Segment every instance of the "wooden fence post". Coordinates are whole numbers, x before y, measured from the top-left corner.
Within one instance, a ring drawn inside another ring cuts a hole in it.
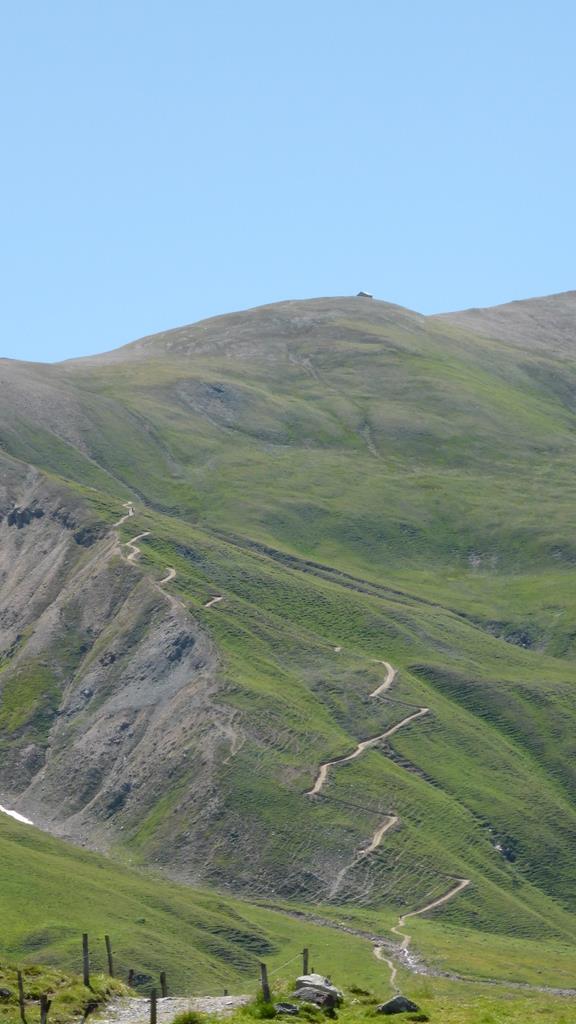
[[[157,1024],[157,989],[153,988],[150,993],[150,1024]]]
[[[89,954],[88,934],[83,932],[82,941],[83,963],[83,984],[90,989],[90,977]]]
[[[51,1005],[51,1001],[46,994],[42,994],[40,998],[40,1024],[47,1024],[48,1013]]]
[[[309,948],[304,948],[302,952],[303,964],[303,975],[308,975],[309,971]]]
[[[113,955],[112,952],[111,941],[109,935],[104,936],[105,941],[107,957],[108,967],[108,973],[110,977],[114,977]]]
[[[271,1001],[271,993],[268,979],[267,966],[265,963],[261,962],[260,965],[261,983],[262,993],[264,1001],[270,1003]]]
[[[168,994],[167,980],[166,975],[164,971],[160,973],[160,978],[161,992],[162,998],[166,998]]]
[[[27,1024],[25,1012],[25,1003],[23,979],[22,972],[18,969],[17,974],[18,993],[20,1018],[23,1024]]]

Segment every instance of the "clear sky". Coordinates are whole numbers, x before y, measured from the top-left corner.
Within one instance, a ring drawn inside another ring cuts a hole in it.
[[[576,6],[571,2],[517,0],[241,0],[29,0],[2,4],[0,38],[1,120],[1,356],[50,360],[109,349],[139,336],[215,314],[282,299],[370,291],[377,296],[427,313],[576,288],[576,104],[575,71]]]

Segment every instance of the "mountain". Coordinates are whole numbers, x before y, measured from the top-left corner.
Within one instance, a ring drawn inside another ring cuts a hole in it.
[[[283,899],[399,916],[434,904],[430,914],[454,926],[527,940],[576,942],[574,695],[576,628],[574,510],[576,454],[576,292],[488,310],[426,317],[397,306],[361,297],[284,302],[168,331],[96,357],[49,366],[0,361],[0,751],[0,798],[54,834],[166,872],[172,878],[224,888],[250,899]]]

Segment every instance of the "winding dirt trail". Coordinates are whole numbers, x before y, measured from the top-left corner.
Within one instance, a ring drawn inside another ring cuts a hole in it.
[[[144,531],[127,541],[124,546],[129,549],[126,558],[128,562],[134,562],[141,554],[141,550],[136,543],[143,538],[151,535],[151,531]],[[116,529],[129,519],[135,516],[136,512],[133,502],[125,502],[123,506],[128,510],[112,527]],[[156,585],[161,586],[173,580],[176,576],[176,568],[167,566],[165,577],[158,581]]]
[[[135,508],[132,502],[125,502],[122,506],[128,510],[114,525],[113,523],[113,528],[116,528],[120,526],[130,518],[135,515]]]
[[[138,541],[150,535],[150,531],[145,531],[128,540],[125,545],[129,550],[127,557],[127,562],[133,562],[141,555],[141,550],[137,545]]]
[[[337,874],[329,891],[329,897],[332,898],[337,894],[346,875],[351,870],[366,857],[375,851],[379,846],[387,832],[398,824],[399,818],[395,815],[388,815],[384,822],[374,833],[368,845],[357,853],[351,862],[343,867]]]
[[[162,586],[172,580],[176,577],[176,572],[175,568],[171,567],[166,567],[167,571],[165,577],[158,581],[158,585]]]
[[[449,901],[470,884],[470,879],[461,878],[456,880],[457,884],[450,889],[447,893],[433,901],[430,902],[423,907],[405,914],[400,917],[398,921],[398,925],[392,928],[391,931],[402,937],[405,943],[406,937],[410,942],[410,937],[401,935],[400,929],[404,927],[406,919],[412,917],[420,915],[441,905]]]
[[[379,696],[383,693],[390,689],[395,679],[397,672],[388,661],[378,661],[377,664],[383,665],[387,671],[387,675],[384,681],[373,691],[368,695],[372,698]]]
[[[204,604],[203,608],[210,608],[224,599],[222,595],[216,595],[210,599]]]
[[[129,550],[126,555],[126,562],[133,563],[142,554],[141,550],[137,543],[144,538],[151,535],[151,531],[143,531],[126,542],[122,545]],[[161,579],[152,583],[158,588],[161,588],[170,582],[176,577],[177,573],[175,567],[166,566],[166,575]],[[124,506],[127,510],[126,514],[121,517],[113,526],[113,530],[120,526],[129,519],[135,516],[136,512],[134,504],[130,502],[125,502]],[[162,590],[162,594],[171,605],[175,609],[184,607],[183,602],[172,595]]]
[[[446,903],[457,895],[470,884],[470,879],[456,879],[456,885],[452,886],[445,894],[435,900],[428,903],[422,907],[400,916],[397,924],[389,930],[401,939],[399,954],[405,965],[409,968],[414,968],[415,963],[409,952],[412,936],[403,930],[407,918],[421,915]],[[395,992],[400,992],[396,982],[398,967],[390,957],[385,955],[387,951],[382,945],[377,944],[372,948],[376,958],[386,963],[390,970],[390,983]]]
[[[321,793],[327,781],[330,768],[353,761],[367,750],[393,735],[410,723],[430,713],[430,708],[421,707],[378,736],[360,742],[351,754],[321,764],[314,785],[305,795],[313,797]],[[414,968],[415,962],[408,951],[413,937],[403,929],[408,918],[424,914],[450,901],[470,884],[470,879],[461,878],[443,895],[419,908],[401,915],[396,925],[389,930],[401,939],[398,954],[406,966]],[[399,824],[399,817],[389,813],[373,834],[368,845],[357,852],[351,861],[338,872],[329,890],[329,898],[334,897],[338,892],[347,873],[365,858],[378,849],[387,832]],[[390,985],[395,992],[399,991],[396,981],[399,966],[387,955],[389,951],[380,943],[376,943],[372,949],[376,958],[386,963],[390,971]],[[369,694],[370,698],[380,697],[390,689],[398,672],[389,662],[383,660],[377,662],[386,668],[386,676],[383,682]],[[333,648],[338,651],[342,648]]]
[[[353,752],[346,756],[321,764],[314,786],[305,795],[312,797],[320,794],[327,780],[330,768],[336,766],[347,763],[356,759],[363,753],[383,740],[389,737],[411,722],[429,713],[429,708],[423,707],[406,717],[383,733],[360,742]]]

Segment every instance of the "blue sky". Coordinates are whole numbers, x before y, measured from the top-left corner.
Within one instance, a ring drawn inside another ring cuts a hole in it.
[[[2,5],[0,43],[2,127],[1,194],[1,356],[49,360],[105,350],[145,334],[239,308],[289,298],[373,291],[375,295],[428,313],[575,288],[575,66],[576,8],[570,3],[355,0],[291,0],[196,3],[191,0],[101,0],[94,2],[29,0]]]

